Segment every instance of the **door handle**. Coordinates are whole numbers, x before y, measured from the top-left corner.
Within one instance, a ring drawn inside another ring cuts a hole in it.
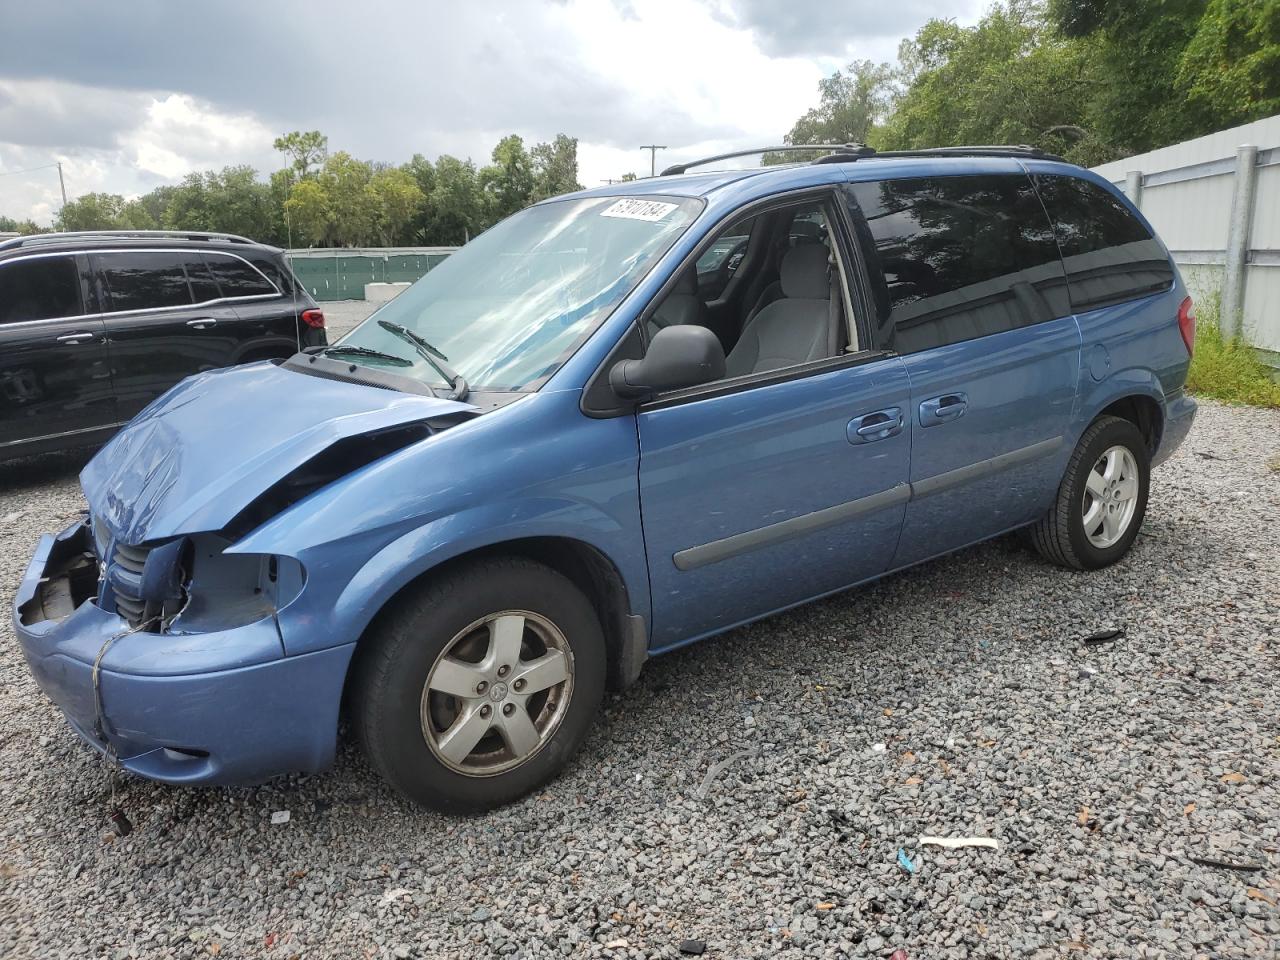
[[[928,427],[952,421],[964,415],[968,405],[967,393],[953,393],[943,395],[923,401],[920,405],[919,412],[921,427]]]
[[[205,329],[216,325],[217,321],[215,318],[198,318],[187,321],[186,325],[196,329]]]
[[[76,332],[58,336],[56,339],[59,343],[73,344],[71,345],[93,340],[95,335],[91,332]]]
[[[904,424],[901,409],[894,407],[856,417],[848,423],[847,436],[851,443],[866,443],[888,438],[901,433]]]

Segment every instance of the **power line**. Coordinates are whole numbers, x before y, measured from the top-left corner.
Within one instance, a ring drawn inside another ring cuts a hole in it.
[[[8,171],[0,171],[0,176],[6,176],[34,172],[61,166],[60,162],[56,162],[32,168],[20,170]]]

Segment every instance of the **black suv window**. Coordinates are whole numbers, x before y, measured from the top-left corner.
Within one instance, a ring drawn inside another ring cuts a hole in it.
[[[204,258],[198,253],[193,252],[185,255],[183,262],[191,292],[193,302],[198,304],[218,300],[221,295],[217,284]]]
[[[83,314],[80,279],[75,258],[70,256],[24,258],[0,264],[0,323],[59,318]]]
[[[884,286],[879,289],[879,346],[905,354],[989,335],[1070,314],[1061,264],[1053,232],[1028,177],[1020,174],[905,179],[851,184],[851,190],[858,207],[852,212],[868,252],[875,282],[883,275]]]
[[[1141,297],[1167,289],[1173,281],[1173,270],[1161,245],[1119,199],[1098,185],[1070,176],[1040,175],[1035,182],[1054,223],[1066,270],[1072,305],[1077,310],[1092,309]]]
[[[257,270],[241,259],[229,255],[210,252],[204,255],[220,287],[224,297],[274,296],[278,292],[270,281]]]
[[[183,264],[185,255],[180,252],[121,251],[117,252],[104,252],[98,256],[98,263],[110,297],[111,310],[116,312],[131,311],[190,305],[192,301]]]

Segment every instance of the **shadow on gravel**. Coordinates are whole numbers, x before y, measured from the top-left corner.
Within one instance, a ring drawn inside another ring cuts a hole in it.
[[[18,492],[52,483],[74,481],[79,473],[97,451],[98,447],[85,447],[18,459],[0,464],[0,493]]]

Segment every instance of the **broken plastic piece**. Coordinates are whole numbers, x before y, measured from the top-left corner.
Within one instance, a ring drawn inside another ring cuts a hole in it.
[[[889,960],[908,960],[908,955],[904,948],[898,948],[890,955]]]
[[[933,836],[923,836],[919,838],[920,845],[932,845],[950,849],[954,849],[966,847],[984,847],[998,850],[998,843],[995,839],[983,837],[961,837],[957,838]]]
[[[1125,632],[1123,628],[1107,628],[1095,632],[1084,638],[1084,644],[1090,646],[1094,646],[1114,641],[1123,636]]]
[[[913,875],[917,868],[916,863],[911,859],[903,848],[899,848],[897,856],[897,863],[904,871]]]
[[[116,835],[122,838],[131,834],[133,830],[133,826],[127,816],[122,809],[118,809],[113,810],[109,817],[110,824]]]
[[[282,810],[271,813],[271,824],[284,824],[289,822],[291,814],[289,810]]]
[[[705,942],[701,940],[689,939],[682,941],[679,946],[679,951],[683,954],[687,955],[700,956],[705,952],[706,946]]]

